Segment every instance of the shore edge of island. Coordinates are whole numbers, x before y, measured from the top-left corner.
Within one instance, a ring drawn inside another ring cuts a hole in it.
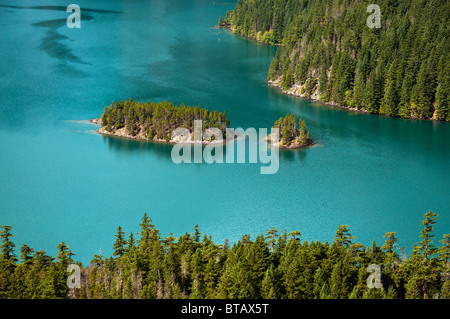
[[[100,135],[116,137],[129,139],[147,142],[173,145],[178,144],[190,144],[194,145],[198,144],[205,145],[215,144],[222,145],[226,144],[241,137],[242,136],[233,131],[233,134],[228,137],[230,138],[217,141],[202,141],[190,140],[172,139],[168,141],[164,139],[158,139],[155,137],[151,140],[139,135],[133,136],[126,133],[124,128],[118,129],[119,133],[115,132],[109,132],[102,128],[93,131]],[[277,142],[272,142],[272,134],[270,134],[262,139],[268,144],[270,148],[275,148],[287,150],[297,150],[307,148],[317,144],[313,142],[307,144],[299,143],[297,139],[293,141],[288,145],[282,145],[281,141]],[[87,120],[90,122],[97,125],[101,125],[101,118]]]
[[[231,141],[238,139],[240,135],[233,131],[233,134],[227,136],[228,138],[220,140],[207,141],[203,140],[199,141],[194,139],[186,139],[178,138],[169,140],[163,139],[159,139],[155,136],[153,139],[149,139],[144,136],[140,134],[134,136],[127,133],[124,127],[116,130],[115,132],[110,132],[106,130],[102,127],[94,131],[99,134],[104,136],[108,136],[117,137],[135,140],[154,143],[159,143],[172,145],[179,144],[190,144],[195,145],[202,144],[200,145],[221,144],[225,144]],[[101,126],[101,117],[96,119],[90,119],[89,122],[96,124]]]

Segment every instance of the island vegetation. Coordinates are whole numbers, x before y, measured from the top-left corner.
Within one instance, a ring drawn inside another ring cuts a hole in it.
[[[266,140],[270,143],[272,147],[277,147],[281,149],[297,149],[302,148],[313,145],[314,143],[310,136],[304,120],[303,118],[300,118],[297,126],[297,121],[294,114],[287,114],[284,118],[280,117],[274,124],[273,127],[278,129],[279,135],[277,141],[275,138],[275,134],[272,133],[267,136]]]
[[[101,134],[119,136],[149,141],[172,142],[172,132],[177,128],[187,128],[192,136],[194,132],[194,124],[196,120],[201,120],[202,128],[202,132],[208,128],[218,128],[225,137],[225,131],[229,124],[225,112],[220,112],[215,110],[210,112],[206,109],[199,106],[187,106],[183,104],[176,106],[171,102],[136,102],[131,98],[127,101],[112,102],[110,106],[106,106],[100,119],[93,120],[93,122],[100,124],[101,128],[97,132]]]
[[[295,95],[354,110],[395,117],[450,121],[449,101],[450,85],[450,44],[448,40],[450,15],[450,2],[445,0],[384,0],[376,2],[380,6],[381,28],[368,28],[367,21],[372,12],[366,10],[373,1],[309,0],[239,0],[234,10],[227,12],[224,19],[219,18],[219,26],[228,28],[235,33],[267,44],[280,45],[270,65],[267,78],[269,83],[282,89],[284,93]]]
[[[216,244],[211,237],[201,233],[197,224],[192,234],[186,233],[176,238],[171,233],[164,239],[147,214],[142,217],[138,238],[131,231],[127,239],[123,230],[119,225],[112,245],[112,256],[103,256],[101,251],[95,255],[89,265],[83,266],[81,262],[76,262],[80,268],[80,287],[69,289],[67,285],[67,267],[74,262],[75,254],[64,241],[57,246],[58,253],[55,259],[43,251],[35,251],[24,243],[16,253],[11,226],[1,226],[0,283],[0,298],[75,298],[79,299],[114,298],[192,298],[226,298],[239,299],[243,298],[328,299],[413,299],[431,298],[450,299],[450,234],[444,234],[440,247],[434,245],[434,230],[438,215],[430,211],[424,215],[418,241],[408,258],[403,248],[398,247],[398,239],[395,232],[389,232],[384,235],[385,241],[381,247],[373,241],[372,245],[366,246],[356,242],[347,225],[339,225],[333,242],[303,241],[299,230],[281,233],[273,227],[253,239],[247,234],[230,246],[228,239],[221,244]],[[368,265],[380,266],[381,287],[375,289],[368,286]]]
[[[110,135],[149,141],[175,143],[179,141],[171,135],[174,129],[181,128],[187,128],[191,135],[191,141],[194,141],[195,120],[202,120],[201,137],[207,128],[216,128],[220,130],[224,140],[214,142],[225,142],[227,137],[234,138],[239,135],[231,130],[226,134],[230,122],[226,117],[225,112],[214,111],[210,112],[206,109],[199,106],[194,107],[185,105],[175,106],[170,102],[136,102],[131,98],[127,101],[119,101],[105,107],[104,112],[100,118],[91,121],[102,126],[97,132],[104,135]],[[314,144],[310,136],[303,119],[299,119],[298,124],[295,115],[287,114],[284,118],[280,117],[273,125],[279,130],[279,140],[275,141],[273,133],[265,139],[274,147],[289,149],[296,149],[306,147]],[[214,137],[210,140],[201,142],[210,143]]]

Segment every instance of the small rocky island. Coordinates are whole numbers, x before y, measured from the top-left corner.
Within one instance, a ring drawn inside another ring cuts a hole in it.
[[[220,112],[216,110],[210,112],[206,109],[199,106],[192,107],[183,104],[176,106],[171,102],[164,101],[160,102],[136,102],[131,98],[127,101],[114,102],[104,108],[104,112],[101,117],[90,121],[101,126],[96,132],[100,134],[154,142],[171,143],[200,143],[204,144],[215,143],[225,143],[239,136],[236,132],[228,127],[229,123],[224,112]],[[270,134],[264,139],[273,147],[277,147],[281,149],[299,149],[315,144],[310,137],[304,119],[300,118],[298,122],[294,114],[287,114],[284,118],[280,118],[274,123],[273,127],[279,130],[278,140],[274,134]],[[207,129],[214,129],[219,134],[204,134]],[[178,134],[175,129],[184,129],[185,134]]]
[[[135,102],[131,98],[127,101],[119,101],[105,107],[104,112],[100,118],[91,120],[91,122],[101,125],[101,128],[96,131],[100,134],[116,136],[147,141],[170,143],[177,143],[181,141],[177,136],[172,139],[172,132],[178,128],[184,128],[188,129],[191,135],[191,139],[183,139],[183,142],[194,142],[194,125],[196,120],[201,120],[201,126],[202,133],[209,128],[217,128],[222,132],[222,136],[226,136],[225,131],[229,124],[225,112],[213,111],[209,111],[199,106],[192,107],[183,104],[176,106],[171,102]],[[213,142],[214,137],[209,140],[202,140],[203,145]],[[214,140],[215,143],[225,141]]]
[[[281,149],[298,149],[307,147],[315,144],[310,137],[309,132],[306,126],[304,119],[300,118],[297,125],[297,121],[295,115],[291,114],[287,114],[284,118],[281,117],[274,123],[273,128],[278,128],[279,136],[278,141],[273,133],[269,134],[266,138],[266,142],[270,143],[271,147],[277,147]]]

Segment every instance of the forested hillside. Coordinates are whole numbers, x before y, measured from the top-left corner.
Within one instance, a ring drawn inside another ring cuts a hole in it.
[[[143,215],[137,239],[131,231],[127,237],[124,230],[119,226],[111,246],[113,252],[111,256],[103,256],[101,251],[93,257],[90,265],[80,265],[80,288],[69,289],[67,285],[67,266],[76,260],[73,252],[65,242],[58,245],[56,260],[43,251],[35,251],[24,243],[16,253],[11,226],[1,226],[0,285],[0,298],[218,298],[246,298],[333,299],[362,298],[366,299],[383,298],[395,299],[450,298],[450,234],[444,235],[440,245],[435,245],[434,230],[438,215],[430,211],[425,214],[418,242],[408,258],[400,247],[395,231],[384,234],[385,242],[381,247],[374,242],[367,247],[355,241],[347,225],[338,226],[333,243],[314,241],[303,241],[298,230],[280,233],[273,227],[253,239],[245,235],[230,247],[227,240],[222,244],[215,243],[211,237],[201,233],[197,224],[192,234],[186,233],[175,239],[171,233],[164,239],[147,214]],[[369,287],[368,265],[378,265],[380,270],[381,287]]]
[[[368,5],[375,2],[369,0],[239,0],[234,10],[227,12],[225,19],[219,19],[219,24],[230,28],[233,32],[264,43],[281,45],[267,72],[269,82],[293,94],[341,106],[394,117],[432,119],[450,121],[449,103],[450,81],[450,43],[449,38],[450,2],[446,0],[380,0],[375,3],[380,6],[381,18],[381,28],[369,28],[366,21],[373,11],[367,12]]]

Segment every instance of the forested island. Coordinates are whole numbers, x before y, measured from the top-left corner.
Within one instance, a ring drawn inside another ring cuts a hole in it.
[[[190,133],[190,140],[185,142],[194,142],[194,125],[196,120],[202,120],[201,137],[207,128],[218,128],[223,136],[223,141],[213,140],[217,142],[226,142],[228,138],[235,138],[239,135],[232,130],[228,131],[229,121],[226,117],[225,112],[214,111],[210,112],[206,109],[199,106],[192,107],[183,104],[176,106],[169,102],[136,102],[131,98],[127,101],[119,101],[105,107],[104,112],[100,118],[90,121],[102,126],[97,130],[98,134],[117,136],[141,140],[174,143],[180,142],[177,136],[173,137],[172,132],[178,128],[187,128]],[[273,134],[269,134],[266,139],[273,147],[296,149],[306,147],[314,144],[309,135],[304,119],[299,119],[298,126],[295,115],[287,114],[284,118],[280,117],[272,126],[279,129],[279,140],[275,142]],[[200,141],[205,144],[214,141],[212,140]]]
[[[219,27],[227,27],[234,33],[265,43],[279,46],[268,72],[268,83],[281,89],[285,93],[319,101],[344,108],[395,117],[450,121],[449,103],[450,81],[450,43],[448,39],[450,15],[450,2],[445,0],[378,0],[381,16],[381,28],[368,28],[367,19],[373,11],[366,11],[372,1],[308,0],[239,0],[234,10],[227,12],[225,19],[219,18]]]
[[[104,112],[100,119],[90,120],[102,126],[97,132],[104,135],[110,135],[149,141],[174,143],[179,141],[172,138],[172,131],[178,128],[187,128],[191,134],[191,141],[194,141],[194,125],[196,120],[201,120],[201,128],[202,133],[209,128],[217,128],[222,132],[222,136],[225,136],[225,131],[229,124],[225,112],[220,112],[215,110],[210,112],[206,109],[199,106],[187,106],[183,104],[176,106],[171,102],[136,102],[131,98],[127,101],[119,101],[105,107]],[[204,144],[212,141],[200,141]]]
[[[309,146],[314,145],[313,141],[310,137],[309,132],[306,126],[304,119],[300,118],[297,126],[297,121],[295,115],[291,114],[287,114],[284,118],[280,117],[274,124],[273,127],[278,129],[279,135],[277,140],[275,140],[275,135],[272,133],[267,136],[266,141],[273,147],[277,147],[281,149],[296,149],[303,148]]]
[[[147,214],[142,217],[138,239],[131,231],[127,239],[123,230],[119,225],[112,245],[113,251],[111,256],[103,256],[101,251],[95,255],[89,265],[83,266],[81,262],[76,262],[80,268],[80,287],[69,289],[67,285],[67,267],[75,261],[75,254],[64,241],[59,244],[56,258],[51,257],[44,251],[35,251],[24,243],[16,253],[11,226],[1,226],[0,283],[0,298],[75,298],[80,299],[113,298],[192,298],[223,298],[240,299],[244,298],[327,299],[395,299],[450,298],[450,234],[445,234],[438,247],[434,245],[434,230],[438,215],[429,210],[421,223],[420,241],[414,245],[412,253],[407,257],[404,249],[399,247],[395,231],[384,234],[385,241],[381,247],[374,242],[369,247],[355,242],[347,224],[339,226],[332,243],[317,241],[303,241],[298,230],[280,232],[273,227],[252,240],[248,234],[230,246],[228,239],[222,244],[215,243],[211,237],[201,233],[197,224],[192,234],[186,233],[176,238],[171,233],[164,239]],[[367,281],[370,274],[367,270],[370,265],[378,265],[380,269],[380,288],[369,288]]]

